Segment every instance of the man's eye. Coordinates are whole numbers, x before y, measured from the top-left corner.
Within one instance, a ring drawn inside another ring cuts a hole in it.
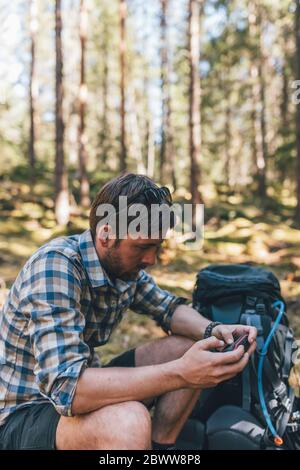
[[[145,251],[151,249],[151,248],[153,249],[154,248],[156,253],[158,253],[161,249],[163,247],[159,246],[155,246],[157,247],[144,245],[140,245],[136,247],[138,248],[136,249],[142,250],[140,251]]]

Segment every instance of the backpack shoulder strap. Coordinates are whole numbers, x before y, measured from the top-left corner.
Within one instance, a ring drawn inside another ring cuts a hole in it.
[[[294,339],[292,331],[288,328],[286,329],[285,330],[285,345],[284,358],[284,362],[282,370],[282,375],[283,379],[288,380],[290,372],[291,366],[292,349],[293,345],[293,341]]]
[[[255,309],[246,309],[245,313],[242,314],[240,320],[241,324],[243,324],[256,327],[258,332],[257,339],[257,344],[259,349],[261,349],[264,341],[263,336],[263,328],[261,322],[261,317],[255,313]],[[250,369],[248,364],[244,369],[242,375],[242,391],[243,389],[242,398],[242,406],[246,411],[250,411],[251,407],[251,392],[250,373]],[[256,300],[254,300],[254,304],[249,304],[249,297],[247,297],[246,302],[246,306],[254,306]],[[251,359],[253,361],[253,354]]]
[[[255,309],[247,309],[241,316],[241,324],[252,326],[256,327],[257,331],[257,351],[261,351],[262,348],[264,343],[263,328],[261,320],[261,316],[257,314]]]
[[[277,430],[278,428],[278,434],[282,437],[285,432],[292,412],[294,401],[295,396],[293,388],[289,386],[288,400],[288,404],[278,420],[278,425]]]
[[[242,373],[242,388],[243,392],[242,401],[242,406],[244,410],[249,411],[250,411],[251,407],[251,391],[250,378],[250,374],[249,363],[244,369]]]

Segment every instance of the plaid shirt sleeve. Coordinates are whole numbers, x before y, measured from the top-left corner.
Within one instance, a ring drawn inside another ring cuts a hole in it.
[[[87,366],[90,355],[90,349],[83,339],[83,332],[85,324],[85,320],[80,308],[80,297],[81,287],[80,274],[73,260],[60,253],[52,251],[42,255],[33,261],[28,267],[22,289],[22,310],[28,317],[28,326],[31,343],[36,362],[34,372],[40,393],[51,401],[59,413],[66,416],[72,416],[71,407],[78,379],[81,373]]]
[[[176,307],[181,304],[185,304],[189,301],[183,297],[179,297],[159,288],[152,277],[143,270],[137,282],[137,285],[133,303],[130,308],[135,312],[141,314],[146,314],[152,317],[156,322],[166,333],[171,334],[170,325],[171,319]]]

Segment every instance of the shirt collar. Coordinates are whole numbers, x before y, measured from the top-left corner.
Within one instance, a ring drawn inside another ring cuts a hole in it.
[[[86,230],[86,231],[79,235],[79,249],[83,262],[84,267],[86,271],[90,282],[93,288],[95,288],[103,286],[108,285],[117,290],[121,292],[124,292],[137,282],[136,280],[132,281],[125,281],[121,279],[115,279],[114,283],[111,278],[110,278],[101,265],[98,255],[96,251],[92,235],[90,230]]]

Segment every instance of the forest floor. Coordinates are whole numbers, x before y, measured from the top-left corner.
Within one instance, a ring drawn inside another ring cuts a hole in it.
[[[151,273],[162,288],[191,299],[196,274],[198,270],[211,263],[224,263],[251,262],[256,265],[270,269],[277,275],[281,283],[283,295],[287,302],[290,321],[297,338],[300,338],[300,231],[293,227],[293,208],[288,198],[279,200],[270,199],[264,209],[257,201],[245,202],[240,195],[219,195],[217,202],[210,200],[205,208],[205,234],[203,247],[196,251],[187,250],[183,245],[172,248],[167,245],[160,255],[159,263],[151,269]],[[87,213],[81,213],[76,206],[67,230],[63,230],[56,225],[53,213],[53,198],[44,183],[37,184],[33,193],[30,184],[2,180],[0,187],[0,306],[4,302],[7,292],[25,261],[38,247],[57,236],[81,232],[88,227]],[[105,362],[115,355],[136,345],[164,335],[151,319],[128,312],[107,345],[100,348],[101,359]],[[300,369],[299,375],[295,374],[291,379],[295,385],[300,386]]]

